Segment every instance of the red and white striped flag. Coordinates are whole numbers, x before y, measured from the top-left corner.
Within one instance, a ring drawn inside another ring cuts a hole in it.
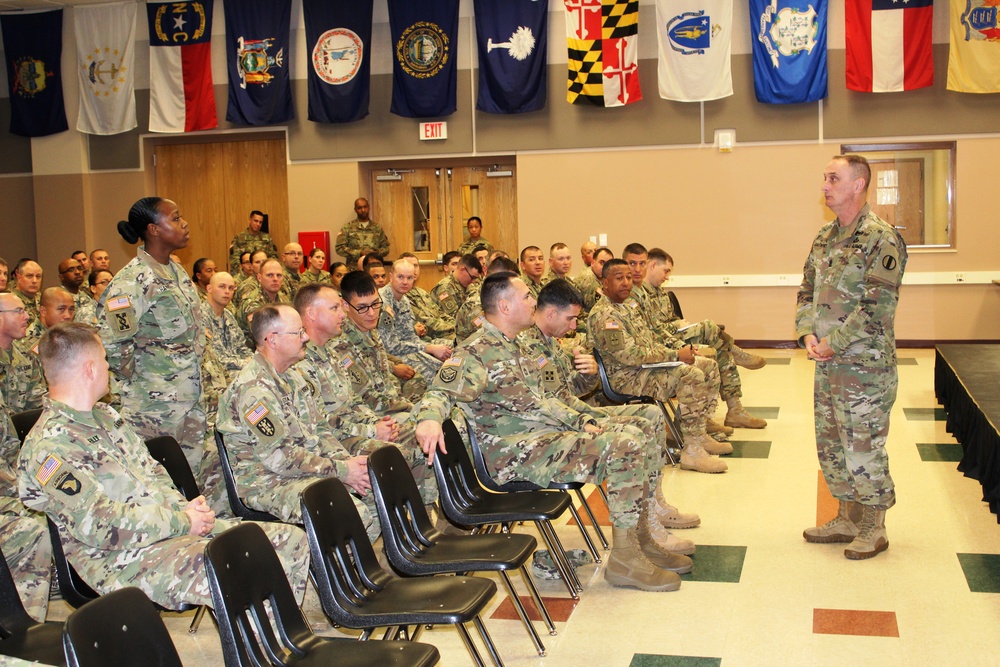
[[[933,59],[932,44],[933,0],[846,0],[846,84],[848,89],[863,92],[896,92],[927,87],[933,85]]]

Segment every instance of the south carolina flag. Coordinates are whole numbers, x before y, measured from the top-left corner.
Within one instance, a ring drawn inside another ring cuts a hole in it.
[[[74,21],[79,62],[78,67],[81,94],[77,130],[88,134],[109,135],[125,132],[137,127],[134,88],[134,42],[136,7],[134,1],[100,5],[79,5],[74,8]]]
[[[500,114],[529,112],[544,108],[546,101],[547,67],[547,31],[548,3],[531,0],[475,0],[474,7],[479,63],[477,110]]]
[[[933,57],[932,44],[933,0],[908,0],[904,3],[894,0],[846,0],[846,84],[848,89],[863,92],[896,92],[927,87],[933,85]]]
[[[952,0],[951,6],[949,65],[948,70],[947,89],[966,93],[1000,93],[1000,0]]]
[[[150,131],[175,133],[211,129],[218,126],[211,70],[212,1],[200,2],[147,3],[150,50]]]
[[[710,101],[733,95],[731,68],[731,44],[733,5],[732,0],[656,0],[656,30],[659,52],[658,79],[660,96],[665,99],[689,102]]]

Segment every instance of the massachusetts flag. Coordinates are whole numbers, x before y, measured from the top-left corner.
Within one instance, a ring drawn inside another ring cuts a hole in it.
[[[352,122],[364,118],[369,112],[370,89],[371,37],[373,6],[372,0],[352,0],[348,2],[331,2],[327,0],[303,0],[303,5],[308,61],[308,120],[326,123]]]
[[[750,22],[752,34],[754,83],[756,96],[759,102],[779,104],[814,102],[827,96],[828,84],[827,61],[827,0],[750,0]]]
[[[896,92],[927,87],[933,85],[933,57],[932,44],[933,0],[857,0],[846,0],[846,84],[848,89],[863,92]]]
[[[391,42],[394,50],[391,112],[400,116],[417,118],[446,116],[454,113],[457,107],[456,102],[457,68],[456,64],[459,8],[459,0],[388,0]]]
[[[0,17],[11,109],[10,133],[33,138],[68,130],[63,97],[61,65],[63,9],[45,12],[26,14],[6,14]]]
[[[574,104],[589,103],[599,106],[614,107],[633,103],[642,100],[638,72],[638,0],[564,0],[567,32],[568,66],[567,101]]]
[[[227,121],[245,125],[263,125],[284,123],[294,118],[289,72],[288,70],[291,0],[225,0],[226,41],[229,85]]]
[[[733,7],[732,0],[656,0],[656,30],[659,53],[658,80],[660,97],[671,100],[693,102],[714,100],[733,95],[731,68],[731,44]]]
[[[952,0],[951,5],[949,62],[948,70],[947,89],[966,93],[1000,93],[1000,19],[1000,0]]]
[[[80,87],[80,102],[77,130],[88,134],[109,135],[125,132],[137,127],[134,88],[134,46],[136,7],[134,1],[99,5],[77,5],[74,9],[74,21],[77,46]]]
[[[175,133],[212,129],[218,125],[211,69],[212,0],[200,2],[147,3],[150,51],[150,102],[149,131]]]
[[[476,37],[479,54],[478,94],[477,109],[491,113],[520,113],[538,110],[545,106],[547,78],[547,31],[548,3],[536,0],[475,0],[474,9],[476,25]]]

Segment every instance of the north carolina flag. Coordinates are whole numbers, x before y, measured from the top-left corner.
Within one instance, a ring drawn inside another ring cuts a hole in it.
[[[927,87],[933,84],[933,55],[932,46],[933,0],[846,0],[846,84],[848,89],[863,92],[896,92]]]
[[[98,5],[79,5],[74,8],[74,22],[79,61],[78,66],[81,93],[77,130],[88,134],[111,135],[129,131],[137,126],[134,87],[134,44],[136,5],[133,1]]]
[[[1000,20],[1000,0],[952,0],[951,6],[949,63],[947,89],[966,93],[991,93],[1000,92]]]
[[[587,103],[607,107],[621,106],[640,101],[642,97],[638,73],[638,0],[564,0],[566,21],[568,57],[567,101],[574,104]]]
[[[784,104],[814,102],[826,97],[828,89],[827,50],[827,0],[750,0],[750,27],[753,38],[752,53],[755,93],[759,102],[774,104]]]
[[[659,51],[658,80],[660,98],[688,102],[710,101],[733,95],[731,67],[731,43],[733,16],[733,0],[656,0],[656,31]]]
[[[176,133],[211,129],[218,126],[211,70],[211,39],[213,1],[200,2],[147,3],[150,51],[150,131]]]

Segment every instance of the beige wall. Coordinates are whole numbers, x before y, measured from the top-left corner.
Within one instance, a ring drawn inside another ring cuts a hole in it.
[[[30,175],[0,178],[0,244],[0,256],[10,264],[10,269],[21,257],[36,257],[37,253],[34,231],[35,212],[34,207],[33,180]]]

